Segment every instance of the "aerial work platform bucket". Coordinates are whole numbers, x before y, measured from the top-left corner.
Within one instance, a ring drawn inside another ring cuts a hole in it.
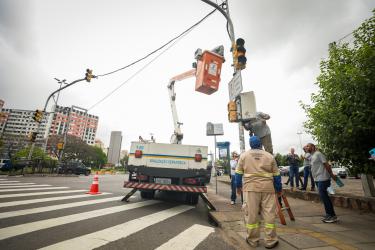
[[[200,60],[198,61],[197,66],[196,81],[195,90],[202,93],[210,95],[218,90],[220,81],[221,68],[224,61],[224,57],[213,52],[208,51],[204,51]]]

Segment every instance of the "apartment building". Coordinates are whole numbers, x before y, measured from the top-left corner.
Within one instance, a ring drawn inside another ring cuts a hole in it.
[[[108,160],[108,163],[115,164],[113,165],[118,165],[120,161],[120,156],[122,139],[122,135],[121,131],[113,131],[111,132],[110,143],[107,156]]]
[[[67,134],[78,137],[90,145],[95,145],[95,138],[97,130],[98,123],[99,117],[88,113],[87,110],[76,106],[68,107],[64,107],[56,105],[54,108],[53,117],[51,117],[49,135],[63,135],[67,130]]]
[[[64,135],[65,132],[70,135],[77,136],[90,145],[94,146],[99,117],[88,113],[87,110],[74,106],[70,107],[64,107],[55,105],[51,113],[45,113],[39,127],[36,143],[37,146],[43,146],[47,137],[51,135]],[[12,148],[13,150],[21,148],[28,144],[29,144],[29,135],[37,130],[38,123],[33,120],[35,110],[25,110],[4,108],[4,101],[0,99],[0,137],[4,143],[4,148]]]

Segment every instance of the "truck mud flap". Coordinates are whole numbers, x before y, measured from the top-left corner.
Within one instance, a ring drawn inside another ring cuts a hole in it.
[[[123,188],[144,189],[158,190],[167,191],[186,192],[193,193],[207,193],[207,187],[203,186],[197,186],[177,185],[164,184],[150,183],[146,183],[132,182],[126,181],[125,180]]]

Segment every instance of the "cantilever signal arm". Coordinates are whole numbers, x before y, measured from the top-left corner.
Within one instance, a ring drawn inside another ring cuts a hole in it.
[[[180,126],[182,123],[178,121],[178,117],[175,103],[176,95],[174,88],[175,81],[179,81],[195,76],[196,72],[196,69],[192,69],[190,70],[178,75],[171,78],[168,85],[169,95],[172,113],[174,126],[174,132],[171,138],[171,143],[174,144],[182,144],[183,134],[181,131]]]

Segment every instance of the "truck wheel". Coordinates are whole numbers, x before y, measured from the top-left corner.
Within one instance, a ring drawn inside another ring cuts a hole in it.
[[[154,195],[155,191],[153,190],[151,191],[141,191],[141,198],[146,199],[153,199],[154,197]]]
[[[188,204],[195,205],[198,203],[199,195],[200,194],[192,193],[187,193],[186,196],[186,201]]]

